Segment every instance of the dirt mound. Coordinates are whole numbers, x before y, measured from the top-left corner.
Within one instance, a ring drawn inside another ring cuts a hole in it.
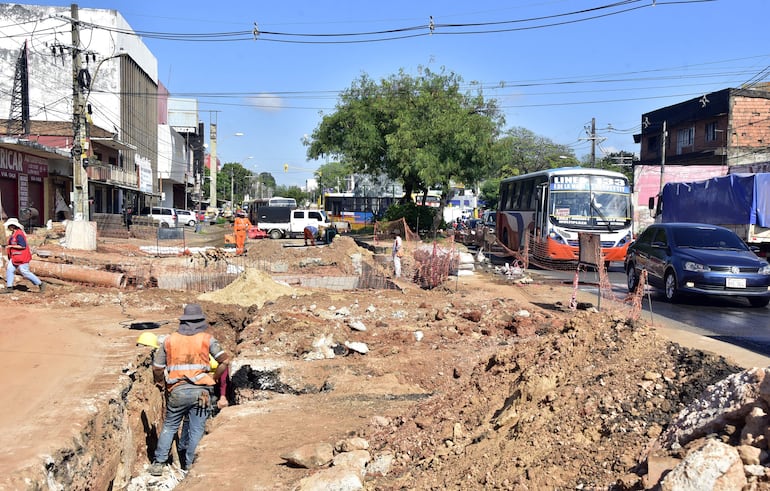
[[[394,474],[377,480],[377,489],[497,489],[610,488],[620,481],[638,484],[643,470],[636,468],[645,447],[659,434],[672,417],[707,386],[740,369],[716,357],[684,348],[661,339],[647,326],[612,315],[581,313],[566,321],[562,327],[527,338],[514,340],[477,366],[467,377],[460,377],[456,386],[422,403],[373,438],[378,449],[396,453]]]
[[[307,294],[290,286],[273,280],[267,273],[254,268],[248,268],[238,278],[226,287],[216,291],[201,294],[198,298],[207,301],[224,304],[234,304],[246,307],[253,305],[260,307],[266,302],[287,295]]]

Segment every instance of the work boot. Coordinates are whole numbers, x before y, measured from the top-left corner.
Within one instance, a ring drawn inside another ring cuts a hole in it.
[[[0,290],[0,294],[8,294],[13,293],[14,290],[13,287],[7,287]]]
[[[46,287],[45,283],[41,282],[38,286],[39,288],[39,292],[44,294]]]
[[[162,463],[158,462],[154,462],[149,466],[148,471],[148,473],[153,476],[160,476],[163,474],[164,466]]]

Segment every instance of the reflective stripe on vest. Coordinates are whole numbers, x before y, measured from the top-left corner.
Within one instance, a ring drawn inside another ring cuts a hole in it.
[[[215,386],[215,381],[209,373],[209,351],[211,335],[203,332],[190,336],[183,335],[177,332],[170,335],[164,341],[164,348],[166,352],[166,387],[170,391],[177,386],[185,383],[203,386]]]

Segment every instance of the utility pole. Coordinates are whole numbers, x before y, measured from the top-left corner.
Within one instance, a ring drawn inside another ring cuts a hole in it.
[[[210,206],[216,209],[217,205],[217,127],[216,123],[210,123],[210,144],[211,148],[210,155]]]
[[[595,118],[592,118],[591,123],[591,167],[594,168],[596,167],[596,133]]]
[[[78,4],[71,4],[71,12],[72,22],[71,26],[72,46],[71,52],[72,56],[73,119],[73,131],[74,135],[72,151],[73,165],[73,183],[74,187],[72,199],[74,221],[88,221],[89,217],[88,186],[88,175],[83,165],[84,161],[87,157],[88,145],[85,132],[85,107],[82,90],[80,83],[80,74],[82,67],[82,63],[80,47],[79,22]]]
[[[660,187],[659,191],[662,198],[662,192],[664,185],[664,175],[666,154],[667,138],[667,121],[664,120],[662,130],[661,156],[660,179]]]
[[[587,138],[581,138],[580,140],[591,140],[591,167],[594,168],[596,167],[596,145],[598,140],[604,141],[604,138],[597,137],[596,132],[596,123],[595,118],[592,118],[591,123],[590,130],[587,126],[585,129],[591,135]]]

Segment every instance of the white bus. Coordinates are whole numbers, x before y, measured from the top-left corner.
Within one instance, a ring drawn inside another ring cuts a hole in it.
[[[593,168],[571,167],[545,170],[505,179],[500,183],[500,198],[496,220],[496,235],[501,244],[510,250],[521,252],[525,246],[525,236],[529,238],[528,246],[530,258],[537,262],[551,262],[578,261],[578,232],[600,234],[601,247],[605,262],[624,260],[627,248],[632,240],[632,211],[631,188],[627,178],[622,173]]]

